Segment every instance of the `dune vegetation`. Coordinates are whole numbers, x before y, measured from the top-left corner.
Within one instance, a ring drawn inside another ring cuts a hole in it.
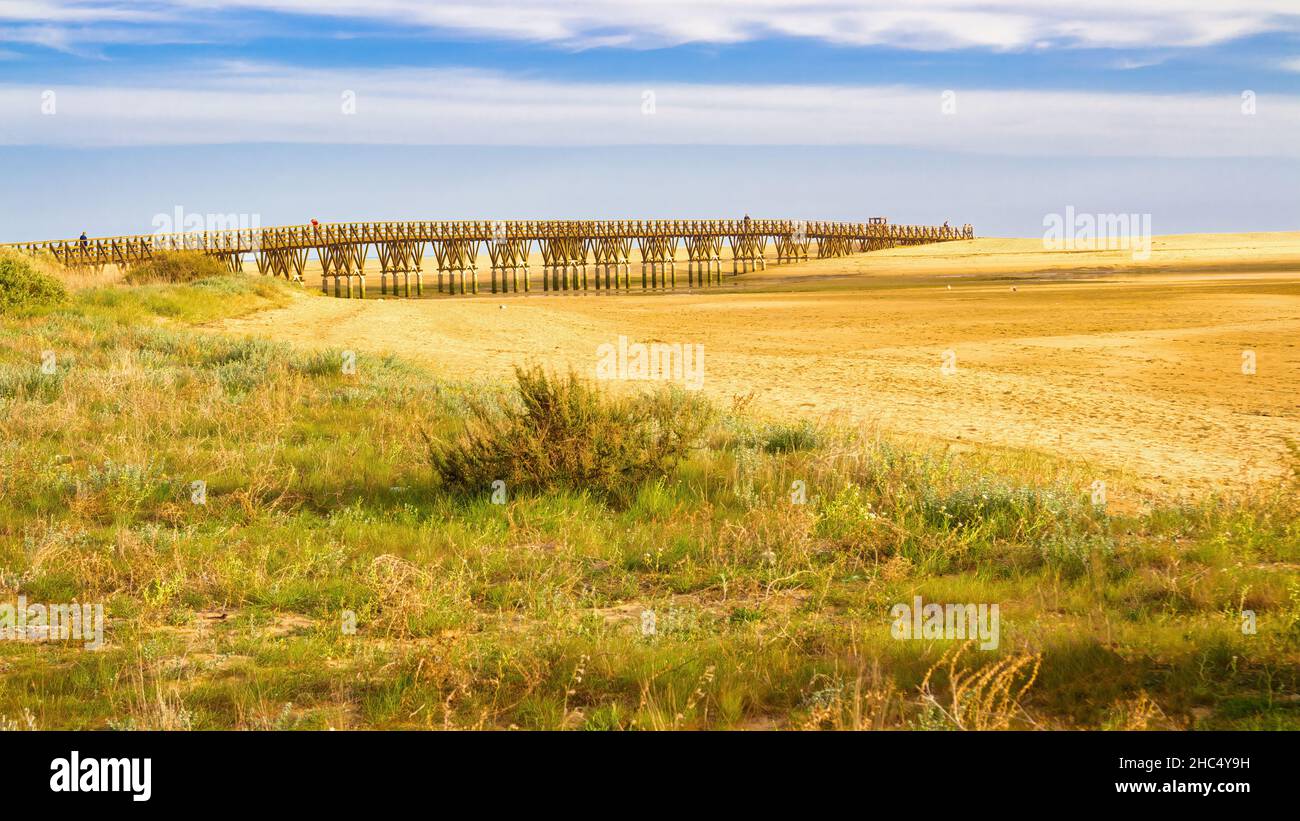
[[[33,313],[60,303],[67,297],[67,290],[60,280],[41,269],[38,263],[22,255],[0,251],[0,314],[16,315]]]
[[[213,275],[186,281],[82,289],[38,314],[0,317],[0,601],[103,603],[106,646],[90,651],[76,642],[0,641],[0,724],[41,728],[932,728],[1300,728],[1300,557],[1299,474],[1233,494],[1111,513],[1074,464],[1011,448],[970,449],[762,415],[741,399],[723,405],[666,389],[617,397],[570,375],[523,367],[512,381],[448,381],[405,359],[228,336],[199,325],[290,303],[291,286],[252,275]],[[894,638],[890,608],[920,598],[928,602],[997,603],[1002,627],[996,650],[963,640]]]

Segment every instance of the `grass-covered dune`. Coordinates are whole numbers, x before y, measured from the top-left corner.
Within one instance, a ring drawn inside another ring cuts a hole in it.
[[[1237,495],[1113,516],[1091,499],[1088,476],[1035,455],[1001,451],[957,453],[932,444],[754,416],[742,403],[722,409],[682,394],[609,394],[582,381],[524,366],[514,384],[448,384],[399,359],[314,352],[209,333],[197,324],[288,302],[288,286],[251,276],[216,276],[189,283],[89,288],[0,321],[0,602],[102,602],[107,618],[104,648],[89,651],[78,642],[0,641],[0,723],[45,728],[1300,728],[1300,533],[1295,480]],[[925,602],[998,604],[1002,622],[996,650],[956,640],[893,638],[891,608],[920,596]],[[1255,614],[1255,632],[1243,631],[1243,610]]]

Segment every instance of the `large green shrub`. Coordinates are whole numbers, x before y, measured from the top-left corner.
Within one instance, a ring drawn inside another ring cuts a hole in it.
[[[132,284],[157,283],[185,283],[212,278],[226,276],[229,272],[221,260],[197,251],[186,251],[159,251],[154,253],[151,259],[132,268],[126,276],[126,281]]]
[[[516,368],[517,400],[503,406],[480,402],[472,409],[465,430],[452,443],[429,442],[429,452],[434,471],[447,486],[469,492],[490,492],[495,481],[502,481],[510,491],[564,488],[625,499],[648,477],[663,475],[688,453],[712,420],[712,408],[703,400],[676,389],[635,396],[617,397],[606,395],[571,373],[565,378],[547,375],[540,367]]]
[[[55,278],[36,269],[24,257],[0,253],[0,314],[20,313],[37,308],[58,304],[66,298],[67,292],[63,284]]]

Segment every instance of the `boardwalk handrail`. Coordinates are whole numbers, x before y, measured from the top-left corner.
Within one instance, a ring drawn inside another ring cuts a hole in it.
[[[421,239],[435,241],[457,238],[487,242],[501,237],[538,240],[569,233],[595,237],[635,238],[650,235],[774,236],[803,233],[813,239],[835,236],[868,237],[884,232],[898,240],[924,237],[931,241],[973,238],[972,226],[961,227],[872,223],[764,219],[734,220],[491,220],[379,221],[237,228],[214,231],[171,232],[87,238],[87,245],[128,247],[151,246],[155,249],[232,250],[243,247],[248,253],[266,245],[265,239],[314,248],[322,241],[376,242],[398,239]],[[81,245],[81,239],[57,239],[29,242],[4,243],[0,246],[29,252]]]

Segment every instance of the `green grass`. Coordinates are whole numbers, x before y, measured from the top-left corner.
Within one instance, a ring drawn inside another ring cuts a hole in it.
[[[102,287],[78,293],[75,305],[61,315],[69,322],[87,322],[126,326],[155,324],[160,318],[190,324],[198,324],[287,303],[290,294],[289,287],[278,279],[223,275],[198,280],[185,287],[164,283],[157,283],[132,287]]]
[[[91,290],[42,315],[0,320],[0,602],[104,602],[108,646],[91,652],[76,643],[0,641],[0,724],[43,728],[432,728],[1053,727],[1300,728],[1300,528],[1294,483],[1121,516],[1091,506],[1088,481],[1071,466],[1010,452],[956,453],[938,446],[711,411],[670,393],[616,401],[583,384],[527,372],[519,385],[445,383],[399,358],[361,356],[348,374],[340,351],[308,353],[266,341],[216,335],[194,326],[288,301],[287,286],[253,277],[229,276],[188,283]],[[955,642],[893,640],[889,608],[918,595],[931,602],[999,603],[1002,641],[995,651],[966,650],[950,670]],[[965,675],[1002,663],[987,685],[1025,692],[993,711],[975,711]],[[508,482],[504,504],[494,504],[489,476]],[[40,373],[42,350],[57,353],[56,373]],[[1256,613],[1258,632],[1242,634],[1241,610]],[[656,633],[642,635],[642,612],[653,610]],[[206,504],[193,504],[194,481],[206,483]]]

